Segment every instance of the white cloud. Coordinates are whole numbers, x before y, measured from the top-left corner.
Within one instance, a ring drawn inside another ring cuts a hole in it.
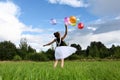
[[[35,28],[34,28],[31,26],[27,27],[23,27],[25,28],[22,30],[29,32],[35,32],[39,33],[43,32],[43,29]]]
[[[97,28],[89,26],[90,27],[86,27],[89,29],[93,31],[95,31]]]
[[[53,4],[57,3],[57,0],[49,0],[49,2]]]
[[[47,43],[53,39],[53,35],[51,34],[46,34],[48,33],[43,34],[40,32],[44,32],[44,30],[37,28],[33,28],[32,26],[28,26],[21,22],[18,18],[19,17],[21,12],[19,7],[13,3],[9,1],[7,2],[0,2],[0,41],[3,40],[10,40],[18,45],[19,43],[20,38],[25,37],[27,38],[28,42],[33,48],[37,49],[37,51],[41,49],[46,50],[52,46],[45,47],[41,46]],[[89,24],[84,28],[81,30],[77,30],[70,28],[69,29],[68,35],[65,40],[68,42],[66,43],[77,43],[81,45],[83,47],[81,48],[86,48],[90,43],[92,41],[100,41],[104,43],[105,45],[110,46],[112,44],[120,44],[120,40],[119,36],[120,32],[120,27],[119,25],[120,21],[120,17],[118,16],[113,19],[107,20],[103,19],[99,19],[93,22],[94,24],[91,23],[89,26]],[[83,1],[81,0],[49,0],[52,3],[57,4],[61,4],[68,5],[73,7],[85,7]],[[99,10],[99,8],[105,7],[106,5],[101,6],[102,4],[100,6],[102,7],[98,7],[97,5],[98,4],[99,0],[95,1],[96,0],[93,0],[94,2],[94,7],[96,7],[92,9],[94,13],[95,10],[95,12]],[[34,33],[32,34],[22,34],[25,32],[29,32]],[[100,9],[100,13],[105,13],[107,12],[102,12],[105,10],[101,9]],[[47,31],[55,31],[54,29],[50,29]],[[113,10],[107,10],[110,8],[108,7],[107,6],[106,10],[111,11]],[[35,33],[40,33],[36,35],[35,35],[33,34]],[[83,6],[81,6],[81,1],[82,1]],[[119,10],[119,8],[117,12],[118,14]],[[106,0],[105,3],[107,2]],[[102,3],[101,1],[100,3]],[[117,4],[119,4],[118,2]],[[116,6],[115,8],[117,8]],[[104,0],[101,0],[102,1]],[[112,36],[113,35],[115,36]]]
[[[106,47],[110,48],[113,44],[118,45],[120,45],[120,37],[119,36],[120,30],[116,31],[113,31],[99,34],[96,34],[90,33],[86,35],[83,35],[79,33],[73,34],[69,36],[71,36],[71,40],[67,40],[67,42],[71,43],[70,44],[74,43],[79,44],[81,45],[82,49],[86,49],[87,47],[88,46],[89,46],[92,41],[99,41],[103,43],[103,45],[104,43]]]
[[[97,15],[104,16],[108,16],[119,15],[120,13],[120,7],[119,9],[120,4],[120,0],[88,0],[88,2],[90,6],[89,6],[92,13],[96,14]]]
[[[44,47],[42,46],[48,43],[54,39],[54,36],[51,34],[49,34],[45,33],[47,34],[42,34],[36,35],[26,34],[22,35],[22,37],[27,39],[28,44],[30,45],[38,51],[43,50],[45,51],[51,47],[52,46],[48,46]]]
[[[104,43],[107,47],[111,47],[112,44],[116,44],[116,42],[119,46],[120,44],[120,37],[119,36],[120,30],[116,31],[113,31],[99,34],[93,34],[91,38],[90,37],[91,41],[100,41]],[[113,37],[113,35],[114,35],[114,36]]]
[[[120,20],[118,16],[116,20],[116,16],[115,18],[112,18],[110,19],[111,18],[104,20],[105,19],[101,19],[91,22],[93,23],[88,24],[81,30],[79,30],[77,29],[70,33],[68,36],[69,39],[67,39],[67,42],[71,43],[69,44],[73,43],[80,44],[84,50],[85,48],[86,50],[87,46],[92,42],[90,41],[100,41],[104,44],[105,44],[106,47],[110,47],[113,45],[111,44],[120,45],[120,36],[119,38],[120,30],[120,25],[119,27]],[[97,23],[95,22],[97,21]]]
[[[23,28],[26,26],[17,19],[18,15],[19,13],[20,15],[20,10],[18,6],[17,6],[11,2],[0,2],[0,39],[1,37],[4,41],[4,39],[8,40],[12,40],[13,41],[19,39],[20,36]]]
[[[114,18],[117,20],[120,20],[120,16],[118,16]]]
[[[84,0],[48,0],[50,3],[55,4],[68,5],[74,7],[87,7],[89,5],[87,4],[86,4],[82,1]]]
[[[120,30],[120,25],[119,27],[120,19],[111,19],[109,20],[104,20],[104,23],[98,24],[96,24],[93,26],[98,28],[96,29],[98,30],[94,31],[94,34],[104,33],[114,31]]]
[[[98,19],[94,21],[88,22],[85,26],[87,29],[92,30],[94,34],[97,34],[109,32],[113,31],[120,30],[120,25],[119,27],[120,19],[118,15],[117,17],[111,18],[105,18],[107,17],[99,19]]]
[[[32,26],[28,26],[21,22],[18,18],[19,17],[21,12],[19,7],[12,2],[10,1],[6,1],[8,2],[0,2],[0,41],[9,40],[16,44],[17,48],[19,46],[19,42],[21,38],[25,37],[28,41],[29,44],[34,48],[38,50],[39,48],[39,51],[42,46],[39,46],[44,42],[42,38],[45,37],[41,35],[36,34],[38,35],[34,35],[34,33],[38,33],[41,34],[39,33],[43,32],[43,30],[38,28],[33,28]],[[28,34],[24,34],[24,32],[28,32]],[[33,34],[30,34],[31,33]]]

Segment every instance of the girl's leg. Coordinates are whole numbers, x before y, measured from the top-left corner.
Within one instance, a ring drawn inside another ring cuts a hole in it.
[[[64,66],[64,59],[61,59],[61,68],[65,67]]]
[[[57,66],[58,62],[58,60],[55,60],[54,64],[54,68]]]

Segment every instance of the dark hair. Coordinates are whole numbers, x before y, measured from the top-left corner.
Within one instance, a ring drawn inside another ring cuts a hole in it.
[[[55,32],[54,35],[55,37],[59,37],[60,35],[60,33],[59,32]]]

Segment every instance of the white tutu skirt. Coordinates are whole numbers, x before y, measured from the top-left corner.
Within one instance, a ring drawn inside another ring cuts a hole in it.
[[[76,52],[76,48],[67,46],[58,46],[60,47],[56,47],[55,52],[55,58],[56,60],[61,59],[67,58],[68,57],[74,53]]]

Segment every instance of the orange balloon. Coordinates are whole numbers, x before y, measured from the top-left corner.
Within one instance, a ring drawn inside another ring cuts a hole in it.
[[[75,16],[70,16],[69,20],[70,20],[71,23],[76,23],[77,20]]]

